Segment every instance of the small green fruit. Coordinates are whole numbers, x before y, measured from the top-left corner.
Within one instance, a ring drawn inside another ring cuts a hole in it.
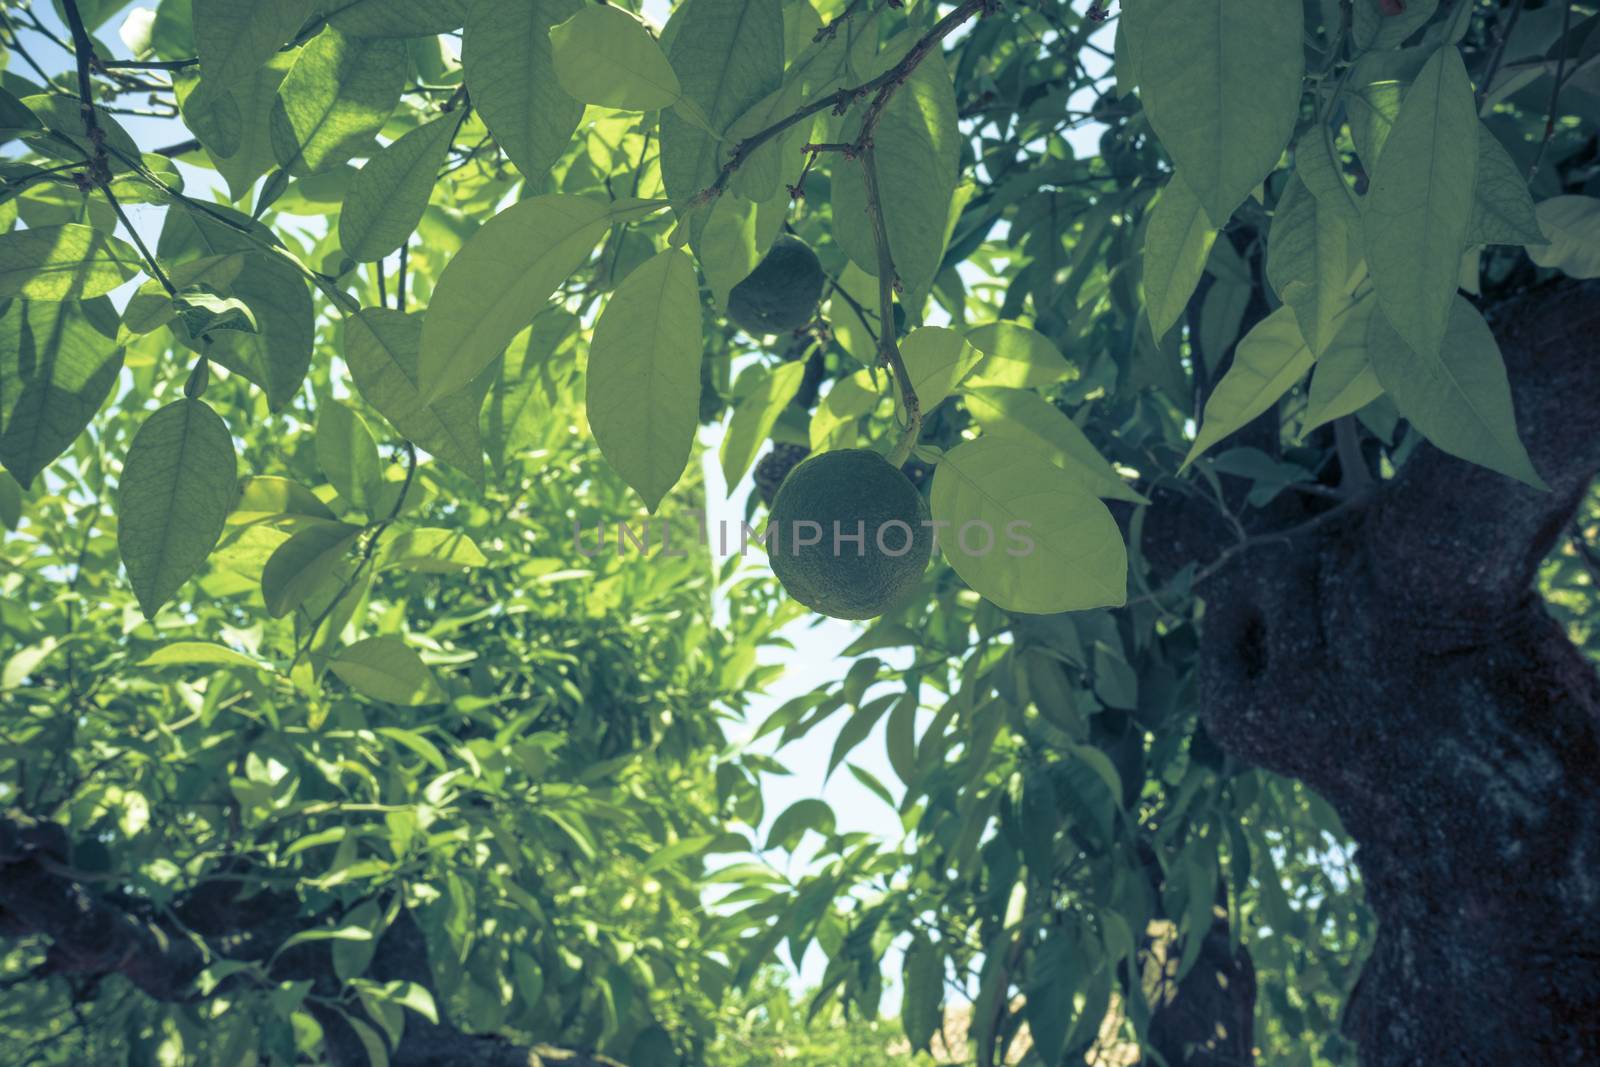
[[[789,595],[816,612],[839,619],[860,620],[876,617],[900,601],[918,585],[931,557],[932,539],[927,503],[908,479],[877,453],[853,448],[811,456],[791,470],[778,489],[768,521],[770,565]]]
[[[728,299],[728,312],[734,322],[749,333],[759,335],[789,332],[807,324],[814,318],[820,301],[824,277],[818,258],[806,243],[790,235],[781,235],[755,270],[731,290]]]

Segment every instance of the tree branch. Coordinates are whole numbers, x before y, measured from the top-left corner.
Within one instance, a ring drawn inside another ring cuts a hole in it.
[[[790,114],[739,142],[711,185],[690,198],[686,208],[692,209],[716,199],[726,188],[733,175],[761,146],[800,122],[829,108],[834,108],[841,112],[859,99],[871,93],[878,93],[871,106],[879,115],[896,89],[904,82],[935,46],[958,27],[986,8],[990,0],[964,0],[961,4],[942,18],[889,70],[858,86],[843,88],[808,102]],[[870,125],[864,120],[863,137],[867,136],[876,122],[873,111],[869,110]],[[829,26],[850,16],[848,10]]]

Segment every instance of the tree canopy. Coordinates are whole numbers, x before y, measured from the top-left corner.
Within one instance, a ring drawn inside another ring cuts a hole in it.
[[[6,1063],[438,1065],[507,1064],[1399,1064],[1469,1046],[1510,1063],[1537,1048],[1600,1053],[1600,980],[1580,929],[1568,988],[1510,980],[1518,908],[1593,914],[1596,811],[1595,583],[1600,390],[1600,13],[1576,0],[688,0],[672,5],[552,0],[5,0],[0,9],[0,1041]],[[926,572],[856,634],[846,669],[773,708],[774,656],[811,617],[747,541],[802,458],[859,448],[902,471],[939,538]],[[771,812],[762,792],[789,745],[814,745],[898,813],[900,838],[849,832],[817,797]],[[1549,899],[1466,864],[1477,831],[1502,845],[1493,863],[1551,865]],[[706,528],[708,470],[733,492],[750,530]],[[1428,916],[1455,876],[1482,889],[1454,934]],[[821,984],[796,1003],[777,966],[823,955]],[[882,745],[892,779],[851,757]]]

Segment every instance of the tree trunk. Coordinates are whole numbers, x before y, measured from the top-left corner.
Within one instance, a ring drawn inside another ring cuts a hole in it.
[[[1366,1065],[1600,1063],[1600,721],[1600,687],[1593,667],[1549,616],[1533,586],[1537,566],[1569,524],[1600,466],[1600,283],[1562,282],[1519,297],[1495,315],[1524,442],[1552,491],[1540,492],[1425,446],[1370,497],[1294,539],[1243,551],[1199,591],[1207,602],[1200,668],[1201,713],[1212,734],[1235,755],[1313,786],[1335,807],[1359,847],[1357,857],[1379,929],[1374,950],[1344,1017]]]

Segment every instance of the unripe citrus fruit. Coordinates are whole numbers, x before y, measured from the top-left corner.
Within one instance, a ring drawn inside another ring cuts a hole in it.
[[[770,565],[789,595],[813,610],[837,619],[859,620],[876,617],[905,597],[919,582],[931,556],[932,536],[926,502],[910,481],[879,454],[865,449],[831,451],[809,458],[791,470],[778,489],[768,521]]]
[[[805,325],[814,318],[820,300],[824,275],[816,255],[805,242],[787,234],[779,236],[765,257],[752,273],[732,289],[728,298],[728,312],[733,321],[749,333],[757,335],[788,332]]]

